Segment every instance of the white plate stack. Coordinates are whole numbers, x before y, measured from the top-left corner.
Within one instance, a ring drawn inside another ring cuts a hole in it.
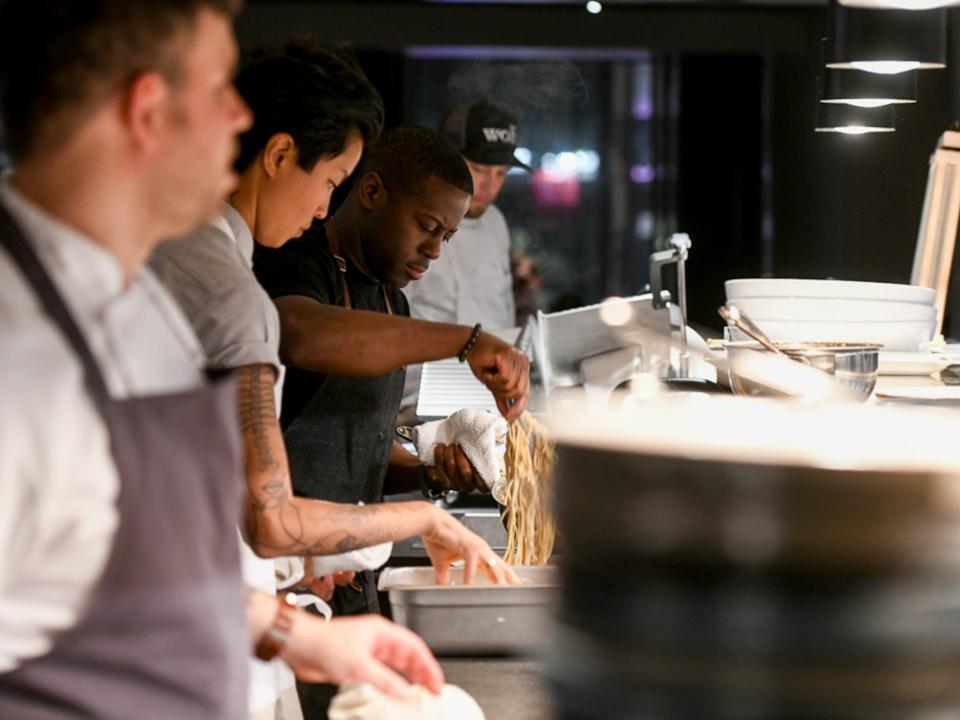
[[[829,280],[785,279],[734,279],[725,282],[727,303],[737,306],[775,341],[817,341],[862,342],[882,345],[884,351],[917,352],[933,339],[937,320],[933,289],[903,284]]]

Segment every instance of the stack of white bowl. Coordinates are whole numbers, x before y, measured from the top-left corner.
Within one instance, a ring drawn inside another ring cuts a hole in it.
[[[738,307],[750,316],[772,339],[780,341],[816,341],[877,343],[886,351],[916,351],[933,338],[937,319],[934,303],[935,294],[932,289],[904,284],[853,281],[761,278],[728,280],[725,284],[727,303]]]

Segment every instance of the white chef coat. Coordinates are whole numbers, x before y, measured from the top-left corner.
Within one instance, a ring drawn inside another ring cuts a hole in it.
[[[278,370],[278,379],[275,385],[275,403],[279,414],[283,368],[278,355],[280,335],[279,316],[273,303],[251,272],[254,243],[251,231],[240,214],[230,204],[222,203],[220,216],[184,238],[165,243],[158,247],[150,264],[178,302],[196,332],[211,367],[230,369],[257,364],[271,364]],[[299,720],[302,716],[296,693],[294,674],[279,658],[266,662],[250,658],[248,698],[249,720]],[[275,566],[273,560],[260,558],[241,540],[242,577],[247,585],[272,595],[276,594]],[[297,580],[303,577],[302,565]]]
[[[119,482],[105,425],[85,388],[81,364],[60,331],[41,309],[38,299],[6,252],[0,249],[0,397],[4,398],[0,421],[0,672],[12,670],[25,660],[48,652],[57,634],[73,625],[104,568],[118,521],[116,503]],[[139,269],[125,288],[119,264],[107,250],[30,202],[5,180],[0,183],[0,199],[23,228],[86,339],[113,398],[184,391],[204,383],[202,350],[175,303],[147,267]]]

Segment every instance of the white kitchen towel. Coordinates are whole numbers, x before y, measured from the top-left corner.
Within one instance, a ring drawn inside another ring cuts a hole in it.
[[[281,557],[274,560],[275,583],[278,591],[283,592],[294,588],[303,580],[305,573],[304,558],[298,557]],[[313,605],[321,616],[328,621],[332,618],[333,610],[325,601],[313,594],[304,592],[298,593],[294,592],[290,594],[298,607],[303,608]]]
[[[449,684],[443,685],[440,694],[435,696],[423,687],[414,685],[407,700],[396,700],[385,695],[371,685],[364,683],[344,683],[329,706],[328,720],[484,720],[485,716],[477,701],[460,687]]]
[[[316,556],[309,558],[310,568],[314,576],[320,576],[349,571],[358,572],[377,569],[384,565],[390,557],[393,545],[392,541],[335,555],[321,556]]]
[[[496,446],[506,441],[508,427],[504,418],[482,410],[460,409],[444,420],[430,422],[413,428],[413,439],[420,461],[427,465],[434,465],[434,451],[438,444],[459,445],[487,486],[493,488],[506,475],[502,449]]]
[[[305,563],[309,563],[309,569],[312,575],[318,577],[339,572],[359,572],[378,569],[390,558],[393,545],[391,541],[360,549],[333,555],[317,556],[305,558],[297,557],[283,557],[275,560],[275,572],[277,588],[284,589],[295,587],[304,577],[306,573]]]

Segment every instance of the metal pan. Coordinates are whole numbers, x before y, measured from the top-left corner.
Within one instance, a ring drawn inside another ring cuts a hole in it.
[[[463,585],[463,568],[452,568],[450,585],[436,585],[433,567],[388,568],[380,574],[379,591],[388,593],[393,619],[421,636],[435,654],[473,655],[530,654],[544,647],[550,636],[549,626],[558,597],[560,579],[556,567],[548,566],[520,566],[513,568],[522,580],[522,585],[492,585],[482,575],[472,585]]]

